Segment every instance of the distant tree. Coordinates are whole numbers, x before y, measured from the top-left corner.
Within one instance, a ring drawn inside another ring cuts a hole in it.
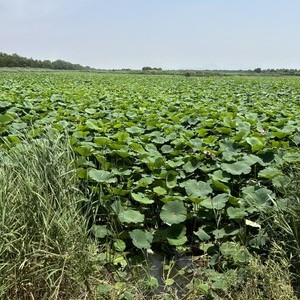
[[[147,67],[143,67],[142,70],[143,71],[162,71],[162,68],[158,67],[153,67],[145,66]]]
[[[144,67],[143,66],[142,71],[148,71],[152,70],[152,68],[148,66]]]
[[[261,73],[262,72],[261,68],[255,68],[254,71],[256,73]]]

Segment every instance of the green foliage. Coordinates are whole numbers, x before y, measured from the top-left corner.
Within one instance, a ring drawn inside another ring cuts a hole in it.
[[[78,299],[85,295],[91,299],[96,298],[95,289],[99,268],[94,262],[95,256],[98,251],[96,245],[87,235],[88,229],[87,222],[81,211],[84,195],[78,189],[78,180],[73,166],[74,158],[68,144],[62,141],[62,137],[57,136],[35,140],[25,140],[21,135],[22,143],[7,153],[3,154],[0,164],[0,213],[1,217],[0,226],[1,237],[0,242],[0,299]],[[97,227],[97,236],[103,235]]]
[[[184,222],[186,219],[187,210],[186,209],[183,202],[179,200],[175,200],[177,201],[172,201],[165,204],[162,208],[162,210],[160,214],[160,218],[168,225],[177,224]]]
[[[143,231],[139,229],[135,229],[129,233],[134,245],[139,249],[150,249],[153,238],[152,234],[148,232]]]
[[[39,138],[46,131],[59,133],[67,131],[76,158],[74,162],[82,190],[91,194],[91,200],[86,204],[90,226],[99,246],[107,247],[109,255],[120,252],[118,257],[111,261],[115,264],[127,265],[121,250],[129,251],[130,247],[149,250],[159,244],[169,249],[186,250],[193,244],[201,243],[198,248],[208,255],[212,266],[221,267],[224,260],[241,261],[225,255],[224,245],[240,244],[251,251],[268,252],[271,234],[262,218],[274,209],[280,198],[279,187],[287,186],[288,180],[284,171],[285,165],[299,162],[299,102],[300,84],[297,78],[233,78],[218,77],[214,78],[101,74],[78,74],[74,73],[36,74],[0,73],[0,157],[22,146],[23,142],[19,138],[22,132],[33,138]]]
[[[52,62],[48,60],[40,61],[42,60],[37,60],[30,58],[23,57],[19,55],[15,54],[10,55],[5,53],[0,52],[0,67],[20,67],[41,68],[51,69],[66,70],[88,70],[91,68],[89,67],[84,67],[78,64],[72,64],[72,63],[61,60],[57,60]]]

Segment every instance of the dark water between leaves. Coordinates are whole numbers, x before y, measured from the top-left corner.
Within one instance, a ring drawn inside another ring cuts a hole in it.
[[[155,278],[156,278],[158,282],[158,286],[155,291],[156,294],[162,293],[168,289],[172,289],[176,292],[178,296],[181,296],[186,289],[187,285],[192,281],[193,273],[197,265],[195,257],[186,255],[182,255],[176,254],[170,258],[168,258],[164,255],[159,253],[154,253],[152,254],[146,254],[146,260],[147,266],[150,271],[150,275]]]

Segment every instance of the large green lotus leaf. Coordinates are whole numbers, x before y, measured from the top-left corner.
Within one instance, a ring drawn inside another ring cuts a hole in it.
[[[272,183],[275,187],[283,189],[281,188],[288,188],[288,187],[292,181],[292,180],[293,179],[288,176],[278,176],[272,179]]]
[[[171,131],[168,132],[171,132],[171,133],[166,136],[166,138],[168,141],[172,141],[176,139],[178,135],[176,132],[172,132],[174,130],[174,129],[173,125]],[[181,128],[180,126],[179,128]]]
[[[161,136],[158,136],[152,140],[154,143],[159,144],[164,144],[167,140],[165,138]]]
[[[96,112],[97,111],[93,108],[86,108],[85,111],[86,113],[91,114],[95,114]]]
[[[158,186],[156,188],[155,186],[153,190],[157,195],[162,196],[160,195],[165,195],[167,194],[167,190],[162,187]]]
[[[192,146],[194,151],[195,151],[199,150],[202,146],[203,142],[203,140],[199,138],[193,138],[195,139],[190,139],[190,142]]]
[[[0,123],[5,124],[7,124],[13,121],[14,119],[13,117],[8,114],[0,114]]]
[[[200,128],[196,130],[197,133],[199,137],[203,137],[206,136],[208,130],[204,128]]]
[[[122,205],[121,200],[116,200],[112,203],[110,203],[108,204],[110,209],[116,214],[119,214],[124,211],[124,207]]]
[[[176,224],[175,224],[171,226],[166,230],[166,237],[169,244],[175,246],[180,246],[186,243],[187,242],[186,231],[186,227],[182,225]]]
[[[209,177],[214,180],[224,182],[229,182],[231,178],[229,174],[221,170],[217,170],[215,171],[211,174],[209,174]]]
[[[73,147],[74,152],[83,156],[92,156],[93,154],[94,149],[90,146],[81,146],[77,147]]]
[[[245,139],[247,140],[246,141],[251,147],[252,152],[256,152],[262,150],[264,148],[264,144],[265,144],[263,139],[262,138],[254,137],[249,137]]]
[[[230,193],[230,187],[223,183],[223,182],[216,180],[212,180],[212,185],[214,190],[218,191],[222,191],[228,193]]]
[[[225,226],[225,227],[218,229],[217,229],[212,232],[216,239],[222,239],[227,236],[233,236],[237,235],[240,231],[240,229],[237,229],[231,226]]]
[[[176,168],[184,164],[184,161],[181,159],[177,159],[175,160],[167,160],[166,163],[169,167],[174,168]]]
[[[117,153],[120,157],[125,158],[129,157],[130,156],[129,147],[127,146],[123,146],[120,150],[116,150],[116,151],[112,153]]]
[[[0,101],[0,108],[4,108],[12,106],[12,103],[7,101]]]
[[[78,177],[78,178],[83,179],[85,179],[86,180],[88,176],[87,175],[87,169],[83,168],[78,168],[76,169],[76,173]]]
[[[133,210],[129,209],[123,211],[118,214],[119,220],[123,223],[140,223],[144,221],[145,216],[138,211]]]
[[[180,186],[185,188],[186,192],[188,196],[197,197],[201,197],[199,198],[205,197],[212,192],[212,188],[209,186],[211,185],[206,182],[200,181],[194,180],[196,179],[192,179],[181,183]]]
[[[271,133],[273,136],[278,138],[281,139],[285,138],[285,137],[290,135],[291,133],[291,132],[283,130],[279,130]]]
[[[251,154],[248,154],[243,156],[242,161],[243,161],[249,165],[250,166],[255,165],[253,164],[259,163],[260,165],[264,165],[264,164],[263,160],[259,157],[255,155]]]
[[[135,151],[141,153],[143,153],[145,151],[143,147],[138,143],[132,142],[131,144],[130,142],[130,147]]]
[[[121,150],[122,152],[122,148],[124,147],[124,144],[117,142],[111,142],[109,146],[111,148],[109,149],[116,150]],[[127,149],[130,147],[126,146]]]
[[[251,171],[251,167],[246,162],[240,161],[239,162],[235,162],[231,164],[229,164],[225,163],[221,164],[221,168],[224,172],[225,171],[230,174],[234,175],[249,174]]]
[[[132,111],[126,111],[126,116],[130,119],[135,119],[137,115],[136,112]]]
[[[194,160],[192,160],[188,161],[183,167],[183,170],[187,173],[191,173],[195,171],[201,164],[202,163],[200,163],[196,160],[192,161]]]
[[[203,143],[207,144],[208,145],[213,145],[214,143],[218,138],[217,136],[212,135],[210,136],[209,136],[203,139]]]
[[[140,127],[134,126],[126,128],[126,131],[132,134],[140,134],[144,132],[144,129]]]
[[[299,152],[295,152],[297,153],[288,153],[284,154],[283,159],[285,162],[292,163],[300,162],[300,156]]]
[[[283,141],[271,140],[271,147],[276,148],[284,149],[288,149],[290,144],[289,143],[288,141]]]
[[[215,120],[210,118],[208,119],[206,119],[204,120],[202,125],[207,128],[211,128],[215,126]]]
[[[101,131],[101,129],[98,125],[97,121],[92,119],[90,119],[86,121],[86,127],[92,130]]]
[[[230,151],[226,151],[222,152],[222,160],[225,161],[229,161],[227,162],[238,160],[241,155],[241,153]]]
[[[252,124],[256,124],[258,123],[257,127],[259,126],[258,119],[258,114],[256,113],[251,112],[247,112],[246,114],[245,112],[245,117],[247,120],[248,121]]]
[[[187,216],[187,210],[185,206],[184,205],[183,201],[177,200],[169,202],[163,205],[162,210],[160,214],[160,218],[167,224],[170,225],[174,224],[178,224],[185,221]]]
[[[153,235],[149,232],[138,229],[132,230],[134,231],[129,232],[129,234],[135,247],[136,247],[139,249],[149,249],[151,248],[151,244],[153,240]]]
[[[133,199],[138,202],[146,205],[149,204],[151,204],[155,201],[151,199],[150,199],[147,197],[142,193],[131,193]]]
[[[234,115],[233,114],[227,115],[230,113],[226,113],[226,116],[223,117],[223,124],[227,126],[228,127],[232,128],[236,127],[236,125],[234,119],[233,120]]]
[[[200,228],[198,231],[194,232],[195,235],[198,236],[201,241],[207,241],[211,239],[210,235],[207,234],[204,230]]]
[[[174,150],[173,147],[172,147],[169,145],[164,145],[161,147],[161,151],[164,153],[170,153]]]
[[[97,182],[102,183],[113,183],[117,182],[117,178],[111,173],[107,171],[94,169],[90,169],[88,172],[88,174],[89,178]]]
[[[161,154],[157,151],[157,149],[156,145],[152,143],[148,143],[145,147],[146,150],[150,153],[154,153],[154,156],[156,152],[158,156],[159,155]]]
[[[110,190],[113,195],[126,196],[130,193],[130,191],[123,188],[114,187],[110,187]]]
[[[240,132],[238,133],[243,133],[243,135],[249,134],[250,133],[250,129],[251,125],[249,122],[244,122],[240,120],[237,120],[236,123],[236,129]]]
[[[212,232],[216,239],[221,239],[225,237],[226,236],[227,236],[226,232],[224,228],[220,228],[222,229],[217,229]]]
[[[298,147],[300,144],[300,134],[295,134],[292,140],[293,140],[293,141]]]
[[[117,239],[114,243],[114,247],[116,251],[121,252],[122,252],[126,249],[126,245],[124,241],[119,239]]]
[[[152,171],[161,167],[164,163],[164,159],[163,157],[159,155],[160,156],[146,156],[140,160],[143,162],[148,166],[151,171]]]
[[[94,142],[97,146],[101,147],[110,145],[112,142],[109,138],[105,137],[96,137],[95,139],[94,137]]]
[[[74,131],[72,135],[73,137],[81,139],[81,138],[85,138],[87,137],[89,133],[88,131],[84,131],[78,130],[79,131]]]
[[[155,234],[154,238],[156,242],[159,242],[163,240],[167,240],[169,244],[175,246],[179,246],[185,244],[187,241],[186,232],[186,228],[184,225],[180,224],[174,224],[165,229],[160,229],[155,232]]]
[[[238,131],[239,132],[235,135],[233,137],[234,140],[239,141],[243,139],[244,138],[249,135],[250,131],[250,127],[251,127],[250,123],[241,121],[242,120],[237,120],[236,124],[236,128]]]
[[[211,199],[212,198],[208,198],[200,202],[200,205],[206,208],[210,209],[214,209],[218,210],[222,209],[226,206],[226,202],[227,204],[229,198],[228,194],[222,193],[224,194],[220,194]]]
[[[154,182],[154,179],[151,177],[144,177],[142,178],[138,181],[136,182],[137,186],[143,187],[147,187],[148,186]]]
[[[236,145],[234,141],[228,138],[227,138],[222,141],[220,141],[219,146],[219,151],[222,152],[227,152],[225,151],[232,152],[237,152],[235,153],[239,152],[238,146]]]
[[[133,173],[131,169],[124,168],[120,167],[121,168],[112,168],[111,171],[114,175],[125,176],[129,176]]]
[[[13,134],[19,134],[20,132],[20,130],[22,130],[28,127],[29,126],[28,124],[24,122],[19,122],[21,123],[14,123],[10,124],[10,132]]]
[[[270,207],[273,197],[273,192],[263,187],[255,186],[249,186],[247,187],[246,187],[242,190],[244,195],[244,197],[240,199],[240,201],[242,205],[247,207],[247,211],[251,213],[259,211],[263,211],[269,207]]]
[[[229,134],[232,132],[232,129],[227,127],[217,127],[216,130],[217,132]]]
[[[119,131],[114,135],[115,139],[116,137],[118,141],[122,143],[127,141],[130,137],[129,133],[127,133],[129,132]]]
[[[272,179],[278,176],[283,175],[282,171],[276,168],[269,166],[271,167],[268,167],[262,170],[258,173],[258,177],[263,178]]]
[[[227,214],[230,219],[239,220],[244,219],[248,214],[245,208],[239,207],[235,207],[229,206],[227,210]]]
[[[171,189],[177,186],[177,173],[173,171],[168,171],[166,179],[166,186],[170,189]]]
[[[111,232],[107,229],[106,225],[93,225],[91,229],[92,231],[92,232],[96,238],[102,238],[106,237],[106,236],[111,234]]]

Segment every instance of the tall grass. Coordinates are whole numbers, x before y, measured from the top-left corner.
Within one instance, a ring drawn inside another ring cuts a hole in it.
[[[36,140],[25,140],[4,157],[0,165],[0,299],[20,300],[47,299],[92,299],[97,272],[93,259],[96,247],[88,237],[85,217],[80,212],[80,206],[83,196],[77,188],[76,172],[72,166],[74,158],[69,146],[63,136],[53,138],[46,137]]]
[[[269,226],[273,235],[275,242],[283,249],[291,264],[291,271],[293,275],[293,284],[299,296],[300,294],[300,164],[286,166],[286,172],[291,179],[290,183],[286,187],[281,190],[283,196],[281,200],[274,203],[274,208]]]

